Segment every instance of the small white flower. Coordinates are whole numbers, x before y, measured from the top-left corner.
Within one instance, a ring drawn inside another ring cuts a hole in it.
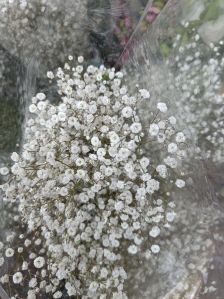
[[[4,176],[9,174],[9,169],[7,167],[3,167],[1,168],[0,169],[0,174]]]
[[[54,293],[53,298],[57,299],[62,297],[63,293],[62,295],[62,292],[58,291]]]
[[[177,132],[176,138],[176,142],[181,143],[181,142],[185,142],[186,140],[186,139],[185,135],[181,132],[179,132],[178,134]]]
[[[58,115],[58,120],[62,122],[64,122],[66,119],[66,113],[62,112],[59,112]]]
[[[158,125],[160,129],[161,129],[165,130],[166,126],[166,122],[162,120],[160,121],[159,121]]]
[[[19,160],[19,155],[15,152],[13,152],[11,156],[11,160],[15,162],[18,162]]]
[[[9,275],[6,274],[4,275],[1,277],[0,276],[0,280],[2,284],[5,284],[9,282]]]
[[[124,107],[122,111],[122,113],[123,117],[128,118],[132,117],[133,115],[133,111],[131,107]]]
[[[99,148],[97,151],[97,156],[100,158],[104,157],[106,154],[106,150],[103,148]]]
[[[85,163],[84,159],[80,158],[78,158],[78,160],[77,158],[75,162],[78,167],[79,167],[85,164]]]
[[[177,215],[173,212],[169,212],[166,214],[166,218],[168,222],[173,222],[176,216]]]
[[[112,145],[119,143],[120,139],[117,133],[113,131],[112,130],[109,134],[109,137]]]
[[[83,56],[79,56],[78,59],[78,63],[80,63],[80,64],[84,62],[84,60]]]
[[[115,203],[115,210],[117,211],[121,211],[124,207],[124,205],[122,201],[119,201]]]
[[[157,105],[158,110],[163,113],[166,113],[168,109],[166,104],[162,102],[159,102]]]
[[[10,248],[6,249],[5,253],[6,257],[12,257],[14,254],[14,249]]]
[[[154,192],[159,190],[160,185],[159,181],[158,181],[154,179],[150,179],[147,183],[147,189],[146,189],[149,194],[153,194]]]
[[[157,124],[153,123],[152,125],[151,123],[149,130],[149,134],[152,136],[157,136],[159,132],[159,126]]]
[[[149,99],[150,97],[150,93],[145,89],[140,89],[139,91],[141,96],[142,96],[143,99]]]
[[[18,247],[18,253],[22,253],[23,251],[23,247]]]
[[[135,134],[137,134],[141,132],[142,128],[142,127],[141,123],[134,122],[136,123],[133,123],[130,127],[131,132]]]
[[[13,280],[14,284],[20,284],[22,282],[23,278],[23,276],[21,272],[16,272],[13,276]]]
[[[167,165],[172,168],[176,168],[178,163],[177,164],[177,160],[175,158],[171,157],[168,157],[164,159],[164,161],[166,164]]]
[[[35,288],[37,285],[37,279],[36,278],[32,278],[29,282],[29,287],[31,288]]]
[[[93,283],[92,281],[89,287],[89,289],[90,291],[95,293],[97,290],[99,286],[99,284],[97,282],[93,281]]]
[[[148,158],[145,157],[141,158],[140,163],[140,164],[143,168],[147,168],[149,166],[150,160]]]
[[[160,228],[157,226],[155,226],[150,230],[149,235],[154,238],[158,237],[160,234]]]
[[[39,269],[43,267],[45,264],[45,259],[42,257],[40,256],[38,257],[34,260],[34,264],[35,268]]]
[[[62,187],[60,190],[60,195],[63,196],[67,196],[68,194],[68,189],[66,187]]]
[[[178,145],[174,143],[170,143],[168,146],[168,152],[173,154],[174,153],[176,152],[178,148],[177,146]]]
[[[32,240],[26,239],[24,243],[25,247],[26,247],[30,246],[32,242],[30,241]]]
[[[175,125],[177,121],[175,117],[174,116],[170,116],[172,117],[169,117],[169,121],[171,125]]]
[[[180,179],[177,179],[175,183],[175,185],[179,188],[181,188],[185,187],[186,184],[184,180]]]
[[[138,251],[138,247],[135,245],[130,245],[128,248],[128,252],[133,255],[135,255]]]
[[[37,99],[41,101],[45,100],[46,99],[46,95],[43,93],[37,93],[36,96]]]
[[[42,111],[43,110],[47,107],[46,102],[39,102],[37,105],[38,110]]]
[[[91,144],[95,147],[99,147],[101,143],[98,137],[97,136],[93,136],[91,139]]]
[[[158,165],[156,168],[156,170],[159,174],[161,177],[166,178],[167,174],[167,167],[164,165]]]
[[[155,245],[155,244],[151,246],[151,249],[152,253],[157,254],[160,252],[160,246],[159,245]]]
[[[49,71],[47,73],[47,77],[52,80],[53,78],[54,80],[54,76],[53,72]]]
[[[35,104],[31,104],[29,107],[29,111],[32,113],[35,113],[37,110],[37,106]]]
[[[122,79],[124,76],[124,74],[120,71],[116,73],[117,78]]]
[[[79,200],[83,203],[87,203],[89,201],[89,197],[84,193],[80,193],[82,194],[79,194]]]
[[[86,171],[82,169],[78,169],[76,173],[77,178],[82,179],[84,179],[86,175]]]

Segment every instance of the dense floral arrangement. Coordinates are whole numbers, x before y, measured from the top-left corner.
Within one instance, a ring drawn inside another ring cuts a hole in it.
[[[175,62],[171,58],[168,63],[172,71],[170,86],[181,92],[181,95],[176,104],[178,108],[185,116],[185,121],[194,138],[199,148],[201,154],[215,162],[224,162],[224,152],[223,143],[224,139],[223,124],[224,126],[223,117],[224,109],[223,105],[224,99],[223,86],[223,70],[224,66],[223,49],[223,40],[216,44],[211,43],[208,47],[201,40],[199,34],[194,33],[194,29],[189,29],[192,33],[192,37],[185,45],[181,39],[179,34],[174,43]],[[186,28],[189,25],[185,24]]]
[[[128,275],[127,262],[141,251],[148,259],[151,254],[159,254],[160,248],[155,239],[164,230],[168,228],[175,217],[174,204],[170,198],[173,187],[184,188],[185,182],[178,169],[185,154],[184,150],[186,139],[183,133],[175,129],[176,123],[175,117],[167,115],[167,105],[159,101],[150,113],[151,119],[146,128],[142,126],[137,107],[142,102],[151,100],[148,90],[136,88],[136,94],[130,95],[123,81],[123,74],[112,69],[107,69],[103,66],[99,67],[89,66],[84,71],[83,58],[79,57],[77,66],[71,66],[73,57],[69,55],[69,62],[55,73],[51,72],[46,73],[50,81],[56,79],[60,101],[56,106],[51,104],[44,93],[38,93],[32,100],[29,110],[32,116],[26,123],[25,140],[21,154],[13,153],[11,157],[14,163],[10,170],[6,166],[0,169],[1,175],[10,176],[9,182],[2,186],[7,201],[18,202],[21,215],[28,238],[21,235],[21,246],[16,249],[9,247],[2,256],[1,264],[18,253],[23,264],[11,276],[5,272],[1,279],[2,284],[10,282],[22,286],[28,280],[28,289],[27,299],[36,298],[40,292],[46,292],[54,298],[61,298],[66,290],[68,296],[76,296],[82,298],[127,298],[124,283]],[[32,243],[33,249],[28,250],[27,261],[22,255]],[[18,297],[17,288],[11,288],[11,293]]]
[[[172,32],[172,40],[169,35],[166,42],[171,46],[165,54],[161,47],[165,42],[157,45],[155,50],[154,46],[149,43],[150,32],[147,39],[134,50],[135,59],[133,59],[134,63],[134,69],[137,69],[132,78],[135,82],[142,80],[142,84],[154,91],[155,97],[168,98],[176,98],[172,103],[172,112],[184,126],[185,132],[192,140],[196,150],[193,150],[189,156],[189,161],[197,152],[197,156],[201,158],[211,160],[213,164],[223,163],[224,159],[224,153],[223,142],[224,138],[223,131],[223,105],[224,99],[223,86],[223,71],[224,61],[223,57],[224,45],[223,39],[216,43],[205,44],[198,31],[190,22],[182,22],[180,33],[177,34],[178,30]],[[154,60],[148,48],[152,48],[152,52],[160,49],[161,58],[163,63],[158,59]],[[166,40],[165,34],[163,33],[161,40]],[[147,112],[144,117],[147,119]],[[137,79],[133,79],[134,75]],[[142,60],[145,62],[143,65]]]
[[[27,64],[35,59],[34,67],[38,67],[36,76],[45,74],[46,70],[55,68],[62,65],[66,58],[71,52],[76,53],[82,48],[83,53],[87,47],[88,34],[85,30],[87,25],[87,0],[80,1],[40,0],[7,0],[0,3],[0,10],[1,22],[0,20],[1,43],[6,50],[12,55],[20,59]]]

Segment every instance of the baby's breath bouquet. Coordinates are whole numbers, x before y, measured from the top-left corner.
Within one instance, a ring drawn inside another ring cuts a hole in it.
[[[178,52],[174,62],[170,60],[169,64],[175,76],[171,77],[173,81],[172,87],[178,89],[182,95],[177,103],[178,109],[182,111],[185,115],[185,120],[199,148],[200,152],[207,158],[211,160],[215,163],[223,163],[224,159],[224,151],[223,144],[224,138],[223,123],[223,104],[224,100],[223,87],[223,75],[224,61],[223,57],[224,43],[222,40],[215,44],[211,43],[209,47],[205,45],[198,34],[192,31],[192,37],[186,45],[183,45],[180,39],[180,35],[177,36],[174,45]],[[187,28],[190,25],[186,24]]]
[[[17,298],[40,299],[46,298],[153,299],[187,299],[205,295],[215,288],[213,283],[199,292],[199,288],[209,275],[209,265],[216,252],[215,244],[220,240],[220,213],[210,207],[205,209],[205,199],[216,199],[221,197],[223,151],[223,44],[222,39],[211,44],[203,34],[203,18],[211,18],[211,6],[208,1],[195,1],[199,8],[190,19],[182,8],[186,5],[192,6],[194,2],[186,0],[169,0],[161,11],[150,26],[145,27],[143,18],[130,30],[134,33],[122,45],[122,53],[116,62],[116,69],[98,65],[101,58],[112,65],[116,52],[113,47],[118,41],[111,39],[110,17],[117,16],[126,17],[126,5],[113,6],[113,0],[98,9],[99,3],[92,1],[63,1],[10,0],[2,5],[0,26],[2,42],[12,55],[18,57],[27,68],[25,82],[27,108],[20,150],[11,154],[11,161],[5,166],[0,165],[1,193],[5,208],[2,218],[6,218],[7,208],[15,212],[8,217],[12,225],[1,235],[0,252],[0,296],[13,299]],[[103,57],[86,62],[83,57],[74,58],[81,47],[83,55],[90,51],[86,42],[91,32],[96,48]],[[209,162],[221,175],[213,175],[208,167]],[[153,12],[150,0],[144,13]],[[106,50],[108,41],[110,46],[109,55]],[[88,9],[94,11],[95,19]]]
[[[136,81],[143,83],[150,89],[154,91],[156,98],[160,97],[169,100],[172,107],[172,112],[177,115],[184,127],[188,129],[188,134],[198,149],[199,156],[211,160],[214,164],[223,163],[224,158],[223,141],[223,68],[224,62],[223,58],[224,44],[222,32],[223,22],[223,4],[219,1],[188,1],[184,0],[180,1],[171,0],[164,9],[148,31],[143,37],[138,29],[135,35],[135,39],[139,39],[139,43],[133,48],[132,55],[128,65],[134,66],[134,70],[133,74],[137,77]],[[206,26],[212,31],[213,25],[217,28],[217,32],[213,34],[213,38],[205,37],[206,33],[202,29]],[[154,37],[154,43],[150,42]],[[190,9],[191,13],[187,14]]]
[[[138,108],[140,103],[150,101],[150,94],[148,90],[137,87],[132,95],[124,84],[124,73],[103,67],[85,66],[82,57],[78,57],[78,65],[73,63],[73,57],[69,56],[68,62],[55,73],[49,71],[47,75],[50,81],[56,80],[60,99],[58,105],[51,104],[44,93],[37,93],[29,107],[30,117],[26,125],[21,153],[13,153],[11,157],[13,164],[11,168],[4,167],[0,169],[0,174],[8,177],[8,182],[2,185],[6,201],[17,203],[24,228],[24,233],[20,235],[18,248],[18,236],[14,234],[7,239],[11,245],[6,249],[2,248],[1,264],[10,263],[15,259],[14,266],[3,269],[1,281],[12,298],[24,296],[29,299],[40,298],[46,293],[48,298],[63,298],[67,296],[75,298],[127,298],[129,294],[125,287],[125,282],[128,278],[132,259],[152,258],[161,251],[156,239],[163,231],[169,228],[175,217],[174,205],[171,195],[173,187],[181,188],[185,187],[184,173],[178,171],[185,153],[186,136],[176,128],[176,118],[168,114],[167,105],[160,101],[151,109],[148,125],[143,127]]]
[[[36,75],[40,76],[44,74],[48,68],[53,68],[61,65],[70,52],[77,53],[82,48],[83,53],[87,47],[88,34],[86,30],[87,24],[87,0],[80,1],[42,0],[5,0],[0,2],[0,29],[1,35],[0,40],[1,44],[9,53],[22,61],[26,66],[34,60],[33,67],[37,73]]]
[[[150,90],[152,99],[139,109],[145,127],[150,119],[149,112],[152,104],[159,98],[168,103],[171,111],[182,124],[185,135],[190,137],[192,144],[186,157],[184,171],[191,173],[191,178],[187,182],[189,193],[180,192],[178,197],[174,194],[178,221],[174,224],[175,233],[166,235],[166,238],[160,238],[162,254],[158,263],[147,279],[145,273],[150,272],[151,263],[147,264],[141,274],[140,282],[143,280],[140,298],[162,298],[169,289],[168,284],[174,287],[175,292],[168,293],[166,298],[212,298],[218,298],[223,296],[222,286],[218,283],[220,275],[216,269],[213,262],[219,254],[216,243],[216,237],[222,239],[221,234],[214,234],[214,227],[222,222],[222,213],[219,212],[223,203],[223,137],[223,36],[223,21],[222,1],[175,1],[170,0],[144,36],[138,29],[133,38],[138,41],[133,49],[131,57],[127,64],[127,71],[132,75],[129,80],[139,83]],[[192,19],[185,18],[187,12],[181,8],[185,4],[199,8],[189,15]],[[201,279],[201,286],[197,286],[197,279],[191,280],[197,271],[205,277],[209,278],[205,280]],[[196,239],[200,240],[198,245],[192,245]],[[212,11],[218,13],[217,18],[212,15]],[[209,28],[210,32],[201,31],[204,28]],[[163,268],[166,262],[168,266],[167,271]],[[182,287],[182,289],[178,289],[178,281]],[[193,226],[195,231],[188,232]],[[203,18],[210,18],[209,23]],[[210,39],[204,37],[208,33]],[[180,217],[184,211],[186,216]],[[197,237],[192,236],[196,231]],[[220,9],[216,9],[219,2]],[[140,290],[136,288],[136,295]],[[191,217],[196,213],[197,217]],[[140,276],[138,271],[136,277]],[[203,222],[203,228],[200,227]],[[209,205],[209,209],[205,208]],[[186,280],[184,276],[186,272]]]

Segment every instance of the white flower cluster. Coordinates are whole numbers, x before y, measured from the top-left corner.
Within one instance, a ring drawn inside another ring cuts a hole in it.
[[[49,67],[53,68],[61,65],[70,52],[77,53],[82,49],[87,49],[87,40],[88,34],[84,34],[84,29],[87,24],[87,0],[66,1],[56,0],[6,0],[0,2],[0,24],[1,42],[10,54],[18,58],[26,63],[34,58],[38,62],[38,66],[41,70],[43,75]]]
[[[50,281],[50,275],[47,269],[45,253],[45,247],[43,243],[43,239],[38,231],[33,231],[29,234],[20,222],[19,231],[16,227],[14,233],[8,233],[4,244],[0,241],[0,263],[1,271],[0,282],[3,286],[6,292],[10,298],[25,298],[30,299],[43,298],[47,292],[52,291],[52,284]]]
[[[169,203],[169,192],[174,184],[181,188],[185,185],[181,178],[175,178],[173,172],[184,155],[183,145],[185,140],[183,133],[174,131],[175,118],[164,119],[167,108],[166,103],[159,103],[148,129],[144,133],[137,111],[138,104],[143,101],[147,101],[150,96],[148,91],[142,90],[131,96],[122,82],[123,74],[112,69],[90,66],[84,72],[83,58],[79,57],[77,67],[66,62],[64,69],[59,68],[56,74],[48,71],[48,76],[51,80],[56,77],[61,102],[56,107],[48,101],[45,94],[39,93],[33,98],[29,110],[34,116],[27,121],[23,149],[20,155],[13,153],[11,157],[15,164],[11,168],[12,176],[10,182],[2,186],[8,200],[19,201],[19,209],[30,232],[40,230],[44,239],[47,252],[47,266],[52,278],[51,285],[45,291],[53,293],[53,298],[62,298],[62,293],[59,287],[64,282],[68,295],[84,298],[127,298],[124,289],[124,283],[127,278],[125,260],[130,258],[126,254],[135,255],[140,251],[144,243],[156,255],[161,250],[154,240],[159,235],[161,230],[174,220],[173,203]],[[32,256],[35,268],[40,269],[46,265],[46,260],[40,256]],[[18,271],[13,279],[18,283],[23,279]],[[157,144],[163,148],[163,154],[155,150]],[[0,169],[2,174],[8,174],[7,169]],[[74,59],[70,55],[69,60]]]
[[[224,129],[223,131],[224,123],[223,119],[224,107],[223,78],[224,63],[223,52],[223,46],[224,42],[220,41],[217,45],[211,44],[209,48],[202,42],[198,34],[192,33],[193,37],[185,46],[180,45],[180,36],[177,36],[174,46],[177,53],[175,57],[175,62],[169,60],[169,64],[174,72],[174,76],[171,76],[172,83],[168,85],[181,93],[176,103],[179,109],[178,113],[186,124],[200,149],[200,153],[205,153],[206,157],[216,162],[224,162]]]

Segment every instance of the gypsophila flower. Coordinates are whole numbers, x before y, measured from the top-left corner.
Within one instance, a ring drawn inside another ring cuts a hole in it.
[[[47,73],[47,77],[50,79],[54,79],[54,75],[53,72],[49,71]]]
[[[150,126],[149,133],[151,136],[155,136],[158,135],[159,131],[159,126],[156,124],[151,124]]]
[[[14,254],[14,249],[10,248],[8,248],[5,252],[6,257],[12,257]]]
[[[19,155],[15,152],[13,152],[11,156],[11,160],[15,162],[18,162],[19,160]]]
[[[131,254],[136,254],[138,250],[137,246],[135,245],[130,245],[128,249],[128,252]]]
[[[155,226],[150,230],[149,235],[154,238],[158,237],[160,234],[160,228],[157,226]]]
[[[0,169],[0,174],[4,176],[9,174],[9,169],[7,167],[3,167],[1,168]]]
[[[137,134],[142,131],[142,127],[140,123],[133,123],[130,127],[131,132],[135,134]]]
[[[185,142],[186,138],[184,134],[182,132],[178,132],[180,133],[177,133],[176,138],[176,142],[181,143],[181,142]]]
[[[62,295],[62,292],[58,291],[54,293],[53,298],[57,299],[62,297],[63,293]]]
[[[6,274],[0,278],[2,284],[5,284],[9,282],[9,276]]]
[[[34,262],[34,266],[39,269],[43,267],[45,263],[45,259],[42,257],[38,257],[36,258],[35,258]]]
[[[43,93],[38,93],[37,92],[36,97],[39,101],[42,101],[46,99],[46,95]]]
[[[158,172],[161,177],[165,178],[167,175],[167,169],[166,165],[158,165],[156,169],[157,173]]]
[[[23,276],[21,272],[18,272],[14,274],[13,277],[13,282],[16,284],[20,284],[22,282],[23,278]]]
[[[168,89],[173,90],[178,90],[180,95],[176,107],[176,115],[186,123],[192,139],[198,146],[197,150],[199,155],[203,152],[209,159],[216,163],[224,162],[224,153],[223,142],[224,138],[223,131],[223,101],[224,97],[222,89],[223,85],[223,80],[222,76],[224,64],[223,63],[223,45],[222,41],[216,45],[212,44],[208,48],[201,40],[193,27],[191,37],[183,47],[180,39],[176,36],[174,52],[176,59],[168,59],[167,64],[172,71],[168,71],[166,75],[168,79]],[[179,143],[185,142],[185,137],[183,133],[179,133],[176,137],[176,142]]]
[[[170,143],[168,146],[168,152],[171,153],[175,153],[176,152],[178,148],[176,144],[174,143]]]
[[[31,245],[31,241],[32,240],[26,239],[24,243],[25,246],[27,247]]]
[[[160,252],[160,248],[159,245],[153,245],[151,246],[151,250],[154,254],[158,254]]]
[[[124,285],[127,276],[124,267],[129,258],[139,254],[144,246],[152,256],[159,253],[160,247],[147,242],[149,238],[154,239],[166,228],[165,223],[170,222],[174,206],[169,206],[169,192],[175,185],[176,178],[173,167],[177,173],[180,160],[177,153],[178,149],[175,139],[182,140],[180,133],[176,136],[175,128],[167,120],[166,115],[167,105],[160,102],[151,116],[149,129],[145,130],[137,108],[151,96],[145,88],[131,95],[123,84],[123,73],[103,67],[88,66],[86,70],[80,65],[74,67],[67,62],[63,68],[59,68],[56,74],[47,73],[50,80],[56,79],[60,101],[57,105],[53,105],[44,93],[39,93],[33,98],[33,102],[30,106],[31,119],[26,122],[23,147],[20,155],[13,153],[12,158],[14,164],[11,168],[12,177],[8,185],[2,186],[6,194],[6,200],[18,201],[20,213],[29,233],[36,236],[38,231],[40,235],[35,239],[23,236],[24,245],[16,251],[21,255],[28,250],[28,260],[22,262],[21,271],[28,271],[31,264],[37,275],[29,279],[29,289],[27,298],[35,297],[35,291],[39,288],[54,298],[64,297],[61,290],[64,285],[68,295],[84,298],[125,298]],[[82,63],[83,59],[79,57],[77,62]],[[167,140],[168,146],[161,143]],[[70,56],[69,61],[74,61]],[[44,278],[40,282],[39,277]]]
[[[35,113],[37,110],[37,106],[35,104],[31,104],[29,107],[29,111],[32,113]]]
[[[35,278],[31,278],[29,282],[29,287],[31,288],[35,288],[37,285],[37,279]]]
[[[160,101],[157,105],[157,107],[162,113],[166,113],[168,109],[166,104],[161,102]]]
[[[7,46],[7,51],[18,59],[22,60],[31,58],[35,48],[36,60],[40,66],[39,71],[43,77],[46,66],[50,66],[54,68],[63,63],[69,49],[73,53],[78,53],[82,47],[87,48],[87,35],[82,24],[87,21],[87,1],[64,2],[51,0],[47,1],[25,0],[7,0],[0,3],[1,23],[2,25],[1,34],[4,40],[6,38],[12,40],[11,44]],[[53,80],[53,73],[48,71],[48,77]],[[42,24],[41,25],[33,26],[34,23]],[[51,28],[51,32],[49,32],[48,28]],[[62,25],[58,27],[59,22]]]
[[[83,63],[84,59],[83,56],[79,56],[78,58],[78,62],[81,63]]]
[[[133,111],[131,107],[127,106],[128,107],[124,107],[122,110],[122,113],[123,117],[127,118],[131,118],[129,117],[133,116]]]
[[[175,183],[178,188],[182,188],[185,187],[185,181],[180,179],[177,179]]]
[[[148,91],[145,89],[140,89],[139,91],[141,95],[144,99],[149,99],[150,98],[150,94],[149,91]]]
[[[167,221],[169,222],[173,222],[175,218],[176,214],[173,212],[168,212],[166,216]]]
[[[174,116],[170,116],[172,117],[169,117],[169,121],[171,125],[175,125],[176,123],[177,122],[175,117]]]

